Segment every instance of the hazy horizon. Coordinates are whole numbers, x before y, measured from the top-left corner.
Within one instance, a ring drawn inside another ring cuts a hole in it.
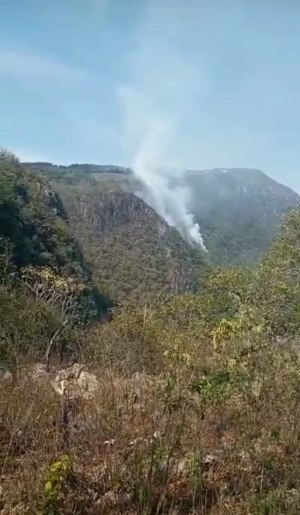
[[[300,193],[300,159],[299,132],[300,106],[298,100],[298,88],[300,76],[299,34],[300,4],[292,1],[266,0],[212,0],[209,4],[200,0],[129,0],[125,3],[121,0],[53,1],[42,5],[35,0],[7,2],[2,0],[0,26],[0,111],[1,115],[0,144],[15,152],[22,161],[47,161],[59,164],[76,163],[93,163],[129,166],[139,162],[197,170],[217,168],[256,168]]]

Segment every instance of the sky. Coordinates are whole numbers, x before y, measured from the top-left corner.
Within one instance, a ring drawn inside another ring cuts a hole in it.
[[[80,162],[132,166],[152,134],[147,150],[152,162],[196,169],[240,167],[259,168],[272,177],[300,192],[300,0],[47,0],[0,0],[0,145],[14,152],[24,161],[49,161],[61,164]]]

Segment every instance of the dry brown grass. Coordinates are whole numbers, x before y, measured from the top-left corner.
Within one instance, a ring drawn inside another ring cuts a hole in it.
[[[289,351],[270,344],[247,358],[247,368],[235,368],[236,381],[222,391],[222,381],[202,384],[201,365],[192,354],[192,361],[173,357],[161,375],[155,376],[138,373],[128,377],[119,373],[120,365],[94,364],[93,370],[99,379],[99,391],[93,400],[74,403],[70,407],[67,442],[62,439],[60,420],[60,399],[47,382],[28,380],[28,373],[21,372],[14,383],[0,388],[3,408],[1,427],[1,513],[7,515],[37,512],[43,501],[43,485],[50,466],[65,452],[73,459],[72,473],[65,482],[57,502],[57,513],[62,515],[112,513],[141,514],[261,515],[300,514],[300,429],[299,416],[300,394],[300,374],[298,370],[298,358]],[[207,377],[214,378],[231,354],[212,354],[206,341],[207,360],[202,347],[201,361],[211,368]],[[43,515],[49,515],[56,512],[42,511]]]

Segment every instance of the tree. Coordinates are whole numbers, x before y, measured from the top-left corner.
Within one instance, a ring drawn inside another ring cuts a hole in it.
[[[49,364],[50,352],[55,342],[56,344],[66,327],[73,327],[80,322],[82,315],[82,308],[81,299],[86,289],[85,285],[73,278],[69,277],[62,277],[49,268],[45,267],[37,268],[30,266],[22,270],[21,277],[22,283],[28,288],[35,298],[40,304],[44,304],[54,309],[58,315],[57,320],[58,322],[57,327],[51,337],[45,351],[45,362],[48,370]],[[63,347],[60,352],[63,353]]]
[[[15,275],[15,268],[13,264],[13,246],[11,242],[6,238],[0,236],[0,283],[3,287],[11,282]]]
[[[282,225],[281,231],[273,243],[269,251],[258,266],[256,284],[257,303],[259,304],[261,310],[272,329],[274,335],[285,336],[294,336],[299,333],[300,325],[300,209],[293,209],[284,221]]]

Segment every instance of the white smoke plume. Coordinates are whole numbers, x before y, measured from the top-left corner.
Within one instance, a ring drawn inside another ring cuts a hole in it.
[[[178,147],[180,144],[182,128],[192,107],[194,97],[200,84],[197,67],[180,54],[174,42],[179,35],[180,17],[174,8],[167,10],[168,1],[155,0],[149,3],[137,35],[137,49],[128,56],[127,67],[129,74],[128,80],[119,86],[118,92],[124,122],[122,143],[130,161],[131,166],[140,182],[143,184],[144,198],[170,226],[176,227],[186,241],[192,244],[197,244],[206,250],[199,226],[195,221],[193,215],[189,210],[190,192],[184,178],[184,165],[179,157]]]

